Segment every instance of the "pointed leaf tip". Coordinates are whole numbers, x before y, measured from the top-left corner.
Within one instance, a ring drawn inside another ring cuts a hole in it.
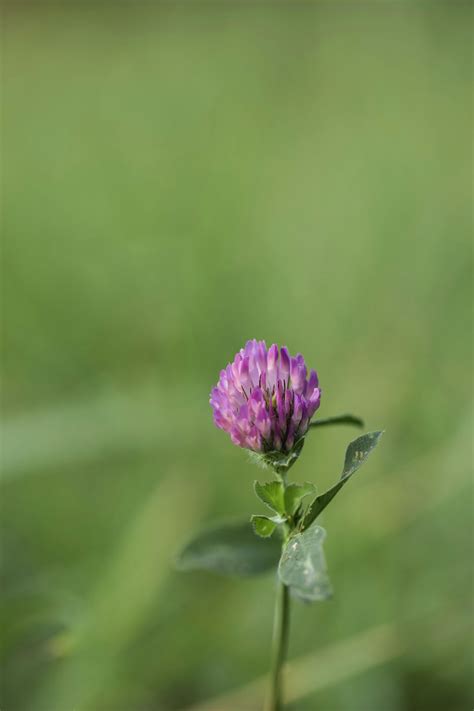
[[[375,447],[385,431],[373,431],[365,434],[355,439],[348,445],[345,456],[343,471],[341,475],[341,479],[351,476],[365,461]]]
[[[335,485],[322,494],[316,497],[309,507],[301,525],[301,530],[307,530],[316,519],[350,478],[365,461],[376,446],[385,431],[375,431],[363,435],[350,442],[346,451],[343,469],[340,479]]]

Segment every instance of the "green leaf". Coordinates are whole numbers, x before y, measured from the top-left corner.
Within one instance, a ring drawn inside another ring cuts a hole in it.
[[[290,516],[294,515],[303,498],[311,494],[314,494],[316,490],[315,486],[311,482],[306,482],[303,484],[291,483],[286,488],[284,493],[285,507],[286,513]]]
[[[253,515],[251,518],[251,522],[255,533],[259,536],[265,538],[270,537],[273,533],[278,524],[284,523],[286,519],[279,516],[269,517],[262,515]]]
[[[231,576],[252,576],[276,568],[281,552],[281,542],[273,538],[265,540],[256,536],[249,521],[221,523],[205,529],[196,535],[183,549],[179,554],[176,561],[177,568],[184,571],[197,570],[205,570]]]
[[[377,445],[379,440],[383,434],[383,431],[378,431],[365,434],[350,443],[346,451],[344,466],[343,471],[341,476],[346,478],[352,475],[365,461],[369,455]]]
[[[332,596],[332,589],[327,572],[323,548],[323,542],[326,536],[325,530],[319,526],[312,526],[311,528],[290,538],[283,551],[278,568],[278,573],[282,582],[291,587],[291,592],[304,601],[311,601],[324,600]]]
[[[365,434],[351,442],[347,448],[343,470],[340,479],[335,485],[325,492],[314,499],[302,521],[301,530],[307,529],[314,521],[349,479],[365,461],[377,444],[384,431],[378,431]]]
[[[315,420],[310,423],[310,428],[312,428],[330,425],[338,424],[347,425],[351,425],[362,428],[364,424],[363,420],[360,418],[350,414],[343,415]]]
[[[275,512],[281,515],[285,514],[284,493],[283,482],[276,480],[262,484],[257,481],[254,482],[254,489],[257,496],[265,505]]]

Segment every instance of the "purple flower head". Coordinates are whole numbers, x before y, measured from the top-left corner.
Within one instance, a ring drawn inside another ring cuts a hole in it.
[[[316,371],[310,370],[309,377],[303,355],[291,357],[286,347],[279,349],[274,343],[268,350],[264,341],[251,340],[236,355],[233,362],[221,371],[218,385],[211,391],[210,402],[213,409],[215,425],[228,432],[234,444],[260,453],[273,452],[290,453],[295,445],[307,432],[311,418],[320,405],[320,392]]]

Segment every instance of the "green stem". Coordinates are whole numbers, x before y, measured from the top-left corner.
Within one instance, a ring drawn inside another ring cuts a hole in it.
[[[336,424],[349,425],[353,425],[359,427],[363,427],[364,423],[362,419],[352,415],[347,414],[339,416],[316,420],[310,423],[311,428],[330,425]]]
[[[281,711],[283,703],[282,694],[282,668],[286,658],[288,644],[289,630],[289,615],[290,609],[289,588],[278,580],[278,585],[275,606],[272,649],[272,664],[269,694],[265,706],[265,711]]]

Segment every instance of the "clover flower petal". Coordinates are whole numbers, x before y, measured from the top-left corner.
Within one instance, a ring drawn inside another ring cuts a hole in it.
[[[254,339],[247,342],[244,348],[237,353],[232,363],[220,372],[219,382],[211,391],[210,400],[216,426],[228,432],[234,444],[258,452],[268,452],[273,451],[290,452],[297,441],[306,433],[311,419],[320,404],[321,393],[316,370],[310,370],[309,377],[305,361],[301,354],[291,357],[286,347],[279,348],[275,343],[268,350],[265,343]]]

